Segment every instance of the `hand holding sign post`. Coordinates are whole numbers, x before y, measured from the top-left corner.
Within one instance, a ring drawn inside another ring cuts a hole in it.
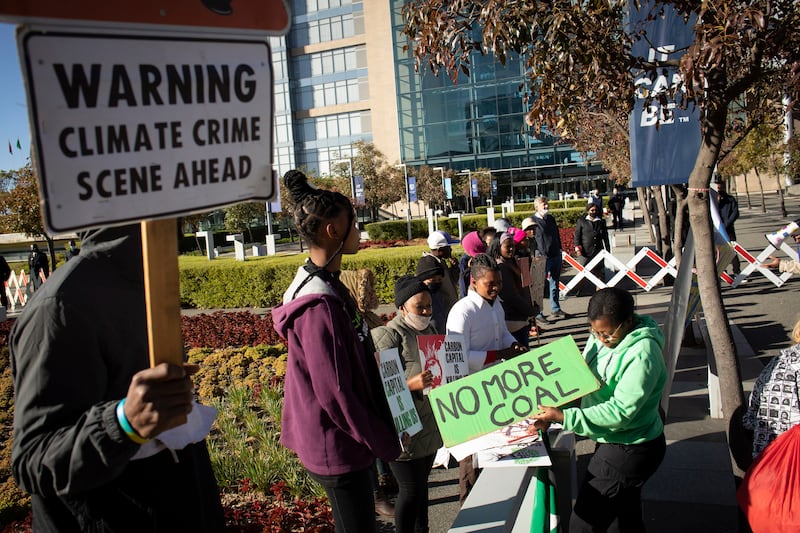
[[[541,404],[560,406],[591,392],[599,388],[599,383],[583,359],[572,337],[568,336],[514,358],[448,384],[432,390],[429,396],[436,421],[445,445],[449,447],[491,432],[529,417]]]

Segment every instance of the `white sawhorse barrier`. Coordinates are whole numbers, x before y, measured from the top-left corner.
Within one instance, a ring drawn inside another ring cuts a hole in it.
[[[641,288],[649,292],[668,275],[677,277],[676,258],[666,261],[650,248],[642,248],[626,264],[604,249],[585,265],[581,265],[577,259],[562,251],[562,259],[579,272],[567,283],[559,283],[560,294],[562,298],[586,279],[599,288],[615,286],[625,278],[629,278]],[[777,287],[781,287],[792,274],[788,272],[778,274],[761,265],[778,250],[770,244],[756,257],[736,242],[731,242],[734,251],[743,258],[747,265],[735,279],[724,271],[719,275],[722,280],[736,288],[755,271],[763,275]],[[647,280],[634,271],[642,260],[649,260],[659,267],[658,271]],[[607,282],[596,277],[590,270],[602,263],[617,270],[616,274]],[[791,258],[796,258],[796,252],[784,241],[779,249]]]

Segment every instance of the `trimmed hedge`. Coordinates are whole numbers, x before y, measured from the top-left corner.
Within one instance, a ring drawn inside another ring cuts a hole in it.
[[[205,309],[214,308],[272,307],[280,302],[286,289],[294,278],[298,269],[305,261],[307,254],[295,254],[290,256],[264,257],[249,257],[244,262],[229,258],[220,258],[210,261],[204,257],[184,256],[179,257],[181,302],[183,306]],[[376,276],[376,291],[379,299],[384,302],[392,302],[394,295],[394,280],[401,275],[415,273],[418,260],[427,249],[426,245],[361,250],[357,254],[344,256],[341,268],[352,270],[363,268],[370,268]],[[461,253],[459,246],[453,255]]]

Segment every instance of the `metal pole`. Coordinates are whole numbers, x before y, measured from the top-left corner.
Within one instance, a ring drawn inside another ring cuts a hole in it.
[[[410,185],[408,180],[408,176],[406,164],[403,165],[404,171],[406,192],[407,206],[407,234],[409,242],[412,238],[411,217],[410,194]]]
[[[395,167],[402,167],[404,171],[405,189],[406,191],[407,209],[406,217],[407,221],[407,234],[408,240],[412,240],[411,217],[410,195],[407,166],[404,162],[400,164]]]

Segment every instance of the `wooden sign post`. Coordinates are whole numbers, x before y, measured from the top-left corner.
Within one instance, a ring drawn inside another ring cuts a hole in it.
[[[163,362],[179,365],[183,362],[183,345],[181,333],[177,232],[177,219],[162,219],[141,222],[143,261],[150,365],[155,366]]]

